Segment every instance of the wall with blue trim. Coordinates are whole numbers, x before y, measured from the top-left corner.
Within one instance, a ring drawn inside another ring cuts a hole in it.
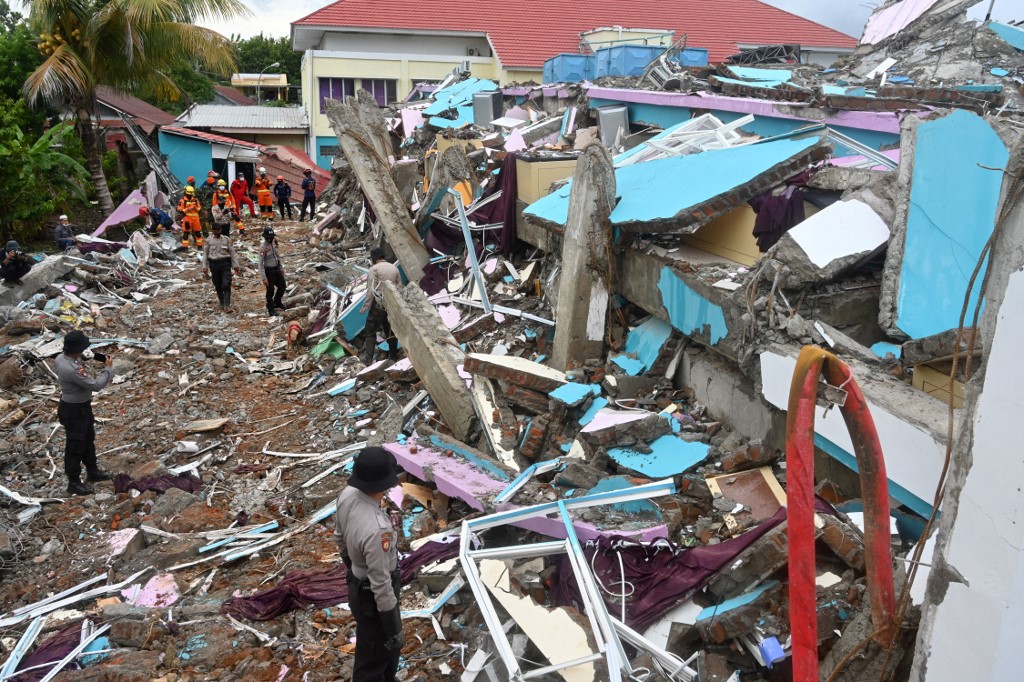
[[[335,147],[339,146],[339,142],[336,136],[316,136],[315,141],[314,158],[318,166],[325,169],[332,169],[331,162],[335,155],[325,155],[321,153],[321,148],[325,146],[328,147]]]
[[[639,103],[631,103],[599,98],[591,99],[591,108],[614,104],[625,104],[629,111],[630,121],[639,121],[667,128],[693,118],[692,108]],[[743,127],[745,131],[765,137],[769,137],[789,133],[797,129],[816,124],[814,121],[755,116],[755,122]],[[830,126],[837,131],[875,149],[879,149],[884,145],[899,144],[899,134],[852,128],[843,126]],[[746,114],[709,109],[711,113],[725,123],[730,123]],[[856,152],[839,148],[836,155],[851,155]]]
[[[161,153],[167,156],[171,172],[183,183],[187,177],[191,175],[202,181],[213,167],[212,150],[212,144],[206,141],[169,134],[159,131],[158,142]]]

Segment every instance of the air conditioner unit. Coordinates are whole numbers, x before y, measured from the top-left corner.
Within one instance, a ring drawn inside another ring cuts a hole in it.
[[[467,73],[471,72],[471,62],[468,60],[463,60],[460,65],[460,69],[462,73]]]
[[[474,93],[473,98],[473,104],[474,122],[477,126],[494,128],[490,123],[503,115],[503,93],[500,91],[486,91]]]
[[[471,47],[467,47],[466,51],[466,55],[469,56],[478,56],[478,50],[475,48]]]

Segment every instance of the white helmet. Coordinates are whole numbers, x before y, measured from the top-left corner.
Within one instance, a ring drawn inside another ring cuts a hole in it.
[[[262,174],[266,174],[267,172],[266,168],[261,166],[259,169],[259,173]]]

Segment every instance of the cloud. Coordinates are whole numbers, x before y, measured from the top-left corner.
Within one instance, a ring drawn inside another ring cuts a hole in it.
[[[859,37],[868,18],[875,8],[883,4],[882,0],[832,0],[826,3],[819,0],[761,0],[768,4],[836,29],[853,36]],[[1024,0],[995,0],[992,16],[994,20],[1004,21],[1024,19]],[[981,0],[969,11],[969,18],[980,20],[984,19],[990,4],[989,0]]]

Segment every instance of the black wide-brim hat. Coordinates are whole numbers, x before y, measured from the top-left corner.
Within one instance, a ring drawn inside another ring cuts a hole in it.
[[[395,457],[382,447],[366,447],[356,456],[352,474],[348,480],[348,485],[368,494],[382,492],[398,485],[398,479],[396,471],[398,467]]]
[[[82,332],[78,330],[70,331],[64,338],[63,345],[64,352],[76,353],[80,353],[86,349],[92,344],[89,338]]]

